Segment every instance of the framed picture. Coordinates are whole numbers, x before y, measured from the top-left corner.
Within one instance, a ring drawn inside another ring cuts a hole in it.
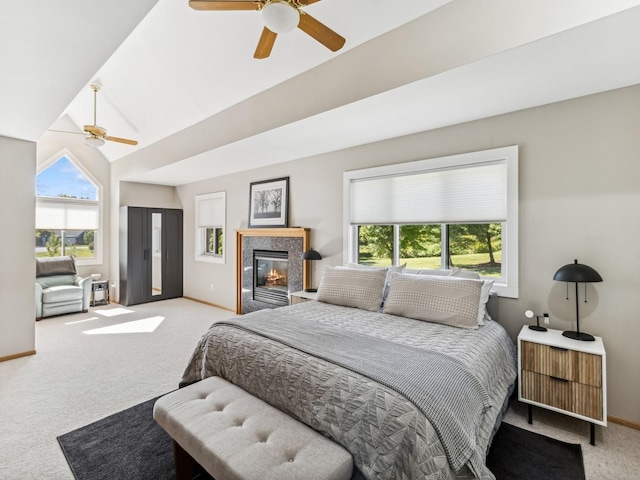
[[[288,227],[288,198],[289,176],[277,179],[250,183],[249,219],[248,226],[251,228]]]

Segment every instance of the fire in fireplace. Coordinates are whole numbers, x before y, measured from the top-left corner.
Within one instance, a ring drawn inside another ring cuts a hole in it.
[[[254,250],[253,255],[254,260],[253,263],[254,270],[253,283],[253,300],[260,301],[277,305],[288,305],[288,253],[284,251]]]

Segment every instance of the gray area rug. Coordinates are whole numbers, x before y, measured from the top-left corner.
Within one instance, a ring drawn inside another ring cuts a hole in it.
[[[140,404],[58,437],[59,442],[76,480],[174,480],[173,463],[173,449],[171,439],[153,419],[152,412],[156,398]],[[503,423],[495,437],[486,462],[498,480],[584,480],[585,476],[581,449],[580,445],[569,444]],[[356,471],[352,480],[365,480],[361,473]],[[203,474],[200,479],[211,478]]]

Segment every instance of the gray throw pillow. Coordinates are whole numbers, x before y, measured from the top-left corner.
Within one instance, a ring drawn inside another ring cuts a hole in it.
[[[449,325],[456,327],[468,329],[478,329],[478,311],[483,281],[481,280],[439,276],[402,274],[395,274],[391,280],[389,291],[383,310],[384,313]]]
[[[335,268],[326,266],[324,270],[318,289],[317,300],[323,302],[377,312],[381,304],[387,270]]]
[[[387,272],[386,275],[385,284],[383,293],[382,302],[380,306],[379,311],[381,311],[385,300],[388,293],[388,290],[392,275],[395,273],[403,273],[406,267],[406,263],[402,265],[398,266],[384,267],[378,267],[359,264],[353,263],[348,263],[342,267],[339,266],[335,268],[369,269],[384,270]]]

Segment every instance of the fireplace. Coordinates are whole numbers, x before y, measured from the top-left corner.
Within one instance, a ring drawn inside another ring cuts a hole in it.
[[[289,301],[288,269],[289,263],[288,256],[288,252],[284,251],[262,250],[254,250],[253,255],[253,300],[278,305],[288,305]]]
[[[310,262],[304,262],[301,258],[304,252],[310,248],[310,229],[302,227],[294,227],[290,228],[253,228],[236,230],[236,314],[246,314],[257,310],[278,308],[284,305],[254,300],[255,262],[254,251],[286,252],[288,257],[287,273],[287,289],[289,294],[309,287],[308,280],[308,267]],[[283,261],[287,258],[275,259]],[[280,298],[284,301],[284,294]]]

